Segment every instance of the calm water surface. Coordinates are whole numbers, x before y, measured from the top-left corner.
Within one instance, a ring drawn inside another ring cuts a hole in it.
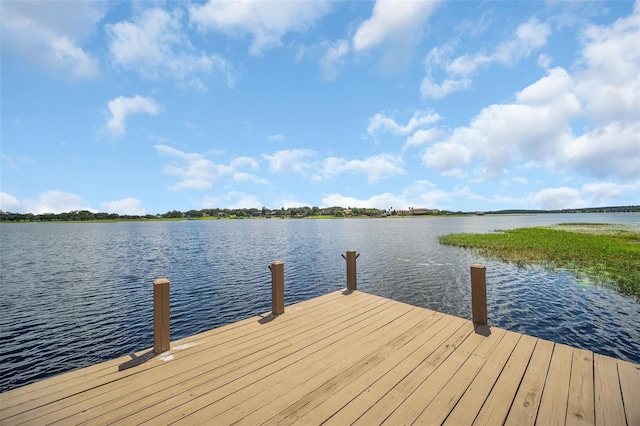
[[[340,255],[352,247],[358,251],[358,288],[366,292],[470,319],[469,264],[479,261],[487,266],[487,294],[490,324],[640,363],[640,306],[636,300],[599,286],[583,286],[570,271],[549,272],[539,267],[522,268],[485,259],[462,249],[439,245],[437,236],[454,232],[487,232],[492,230],[567,222],[596,222],[627,223],[640,227],[638,214],[569,214],[440,218],[315,220],[238,220],[131,223],[93,223],[89,224],[31,223],[0,226],[0,392],[50,376],[152,347],[152,281],[163,276],[171,280],[171,336],[173,340],[271,310],[269,262],[284,260],[287,305],[345,288],[345,261]]]

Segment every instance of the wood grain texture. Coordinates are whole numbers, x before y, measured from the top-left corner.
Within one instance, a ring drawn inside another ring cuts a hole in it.
[[[223,424],[329,424],[492,424],[640,424],[640,366],[497,328],[475,329],[473,322],[357,291],[333,293],[287,307],[283,315],[262,314],[172,343],[169,351],[124,369],[119,367],[154,351],[151,349],[38,382],[0,395],[0,424],[140,424],[144,423]]]

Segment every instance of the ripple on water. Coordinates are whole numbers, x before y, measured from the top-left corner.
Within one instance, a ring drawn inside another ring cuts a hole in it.
[[[469,265],[480,261],[487,266],[487,291],[489,319],[493,325],[640,363],[640,314],[637,301],[599,286],[581,286],[569,270],[552,273],[538,267],[521,268],[484,259],[464,250],[437,244],[438,234],[553,223],[551,215],[543,218],[431,218],[411,220],[263,221],[208,221],[94,224],[23,224],[16,226],[1,226],[0,268],[2,272],[0,309],[0,363],[3,368],[0,378],[1,391],[153,346],[152,314],[152,282],[161,276],[171,279],[171,338],[178,339],[271,310],[269,263],[274,260],[285,261],[285,300],[287,305],[345,288],[345,262],[341,255],[350,247],[358,250],[358,288],[369,293],[470,319]],[[562,216],[561,222],[605,221],[596,215],[587,218]]]

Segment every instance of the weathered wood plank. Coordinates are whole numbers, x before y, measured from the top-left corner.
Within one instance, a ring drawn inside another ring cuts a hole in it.
[[[416,424],[442,424],[449,415],[453,409],[459,402],[463,395],[467,394],[474,395],[469,391],[469,386],[485,368],[490,368],[487,364],[487,358],[493,358],[500,359],[504,363],[508,358],[520,337],[514,333],[509,333],[509,337],[505,338],[506,333],[495,330],[490,336],[485,337],[487,344],[490,340],[494,340],[494,343],[490,345],[479,346],[464,364],[426,407],[413,423]],[[480,392],[479,396],[484,400]]]
[[[349,367],[347,371],[336,376],[312,390],[307,389],[306,383],[288,391],[296,394],[293,403],[271,417],[264,415],[258,419],[259,411],[255,412],[242,419],[245,422],[289,424],[299,420],[307,424],[318,424],[334,413],[387,371],[395,366],[412,353],[425,345],[437,332],[445,316],[435,312],[417,323],[421,316],[416,316],[416,324],[398,339],[395,348],[385,345],[382,351],[360,361]],[[315,410],[319,418],[309,414],[311,410]]]
[[[338,292],[287,307],[283,316],[257,316],[172,343],[171,351],[127,370],[117,371],[125,357],[59,376],[0,395],[0,424],[42,424],[58,422],[66,424],[138,424],[142,423],[235,424],[403,424],[407,423],[452,424],[640,424],[640,366],[493,327],[489,335],[478,335],[470,321],[355,291],[348,295]]]
[[[393,388],[359,419],[354,423],[363,425],[378,424],[394,415],[395,419],[415,418],[419,413],[414,412],[419,408],[413,405],[411,401],[420,404],[422,400],[419,395],[423,389],[427,393],[430,385],[442,387],[447,381],[467,359],[476,347],[483,342],[484,337],[471,332],[466,339],[445,358],[435,364],[420,365]]]
[[[640,365],[619,360],[617,361],[620,384],[627,422],[628,425],[640,425]]]
[[[535,422],[550,363],[554,345],[552,342],[538,339],[531,359],[527,368],[508,415],[505,424],[517,426],[522,425],[533,425]]]
[[[439,332],[434,336],[422,347],[407,357],[394,367],[387,371],[377,380],[354,398],[346,403],[332,398],[331,401],[338,409],[334,411],[329,409],[325,411],[320,407],[310,413],[309,419],[319,418],[317,423],[323,423],[327,425],[341,425],[353,423],[385,396],[405,378],[418,368],[434,368],[446,359],[469,335],[473,330],[472,324],[459,318],[448,317],[452,319],[447,324],[442,326]],[[302,417],[298,423],[303,424],[316,423],[312,421],[307,422],[307,417]],[[394,394],[388,398],[395,398]]]
[[[299,401],[301,397],[313,392],[321,399],[325,399],[339,388],[341,383],[355,381],[362,372],[384,360],[387,353],[391,353],[402,347],[418,332],[416,322],[420,323],[420,310],[413,310],[387,326],[376,331],[377,336],[361,346],[348,341],[342,349],[344,354],[336,352],[326,359],[327,367],[313,374],[307,370],[301,371],[297,376],[289,376],[287,380],[290,385],[276,389],[265,384],[261,384],[261,388],[240,406],[236,406],[212,420],[221,424],[228,424],[240,420],[245,424],[256,424],[265,419],[273,416],[287,407]],[[381,345],[380,337],[388,343]],[[264,386],[268,388],[259,393]]]
[[[109,382],[138,373],[148,368],[152,368],[153,364],[143,364],[134,369],[123,372],[118,372],[118,366],[130,360],[132,358],[129,355],[63,374],[9,391],[2,394],[3,409],[0,413],[0,420],[15,414],[15,409],[19,412],[21,404],[26,404],[32,407],[49,403],[88,389],[88,386],[96,387]],[[225,335],[230,338],[234,336],[248,336],[251,328],[256,335],[262,330],[258,321],[267,315],[251,317],[247,319],[179,340],[173,343],[178,346],[184,345],[194,342],[203,343],[208,339],[214,342],[218,335]],[[354,293],[347,298],[338,291],[293,305],[287,308],[293,313],[300,311],[311,312],[320,310],[322,315],[327,315],[322,306],[344,298],[343,302],[358,302],[363,300],[360,296],[368,296],[359,292]],[[295,324],[293,314],[289,319],[286,315],[278,319],[281,324],[291,321]],[[151,350],[147,349],[134,353],[139,358]],[[11,407],[12,410],[5,411],[3,407]],[[353,300],[347,300],[354,295]]]
[[[626,416],[621,392],[620,381],[617,369],[617,362],[615,359],[598,354],[594,354],[594,377],[595,399],[595,407],[596,425],[626,425]]]
[[[569,397],[567,409],[566,422],[567,425],[593,425],[595,422],[594,397],[593,362],[593,353],[589,351],[574,348],[570,382],[569,389]]]
[[[153,385],[149,385],[149,376],[141,378],[140,382],[117,383],[109,394],[109,398],[104,399],[104,393],[98,395],[68,420],[82,419],[108,423],[125,418],[133,413],[143,418],[155,416],[154,411],[168,409],[166,403],[170,398],[176,406],[180,400],[190,401],[194,396],[192,389],[204,389],[216,386],[220,387],[233,382],[236,378],[248,376],[256,371],[267,368],[273,363],[284,363],[297,356],[299,351],[317,345],[327,337],[335,338],[347,336],[352,325],[345,321],[345,316],[339,316],[329,321],[322,320],[326,317],[326,313],[320,315],[319,321],[299,322],[299,327],[287,327],[283,330],[275,321],[267,325],[272,332],[245,342],[241,351],[235,344],[228,347],[218,346],[213,354],[200,352],[178,360],[172,360],[162,373],[153,375]],[[374,300],[368,299],[356,309],[350,310],[344,315],[361,317],[363,322],[372,321],[371,317],[394,306],[380,298]],[[273,346],[275,334],[283,343],[299,333],[308,336],[299,340],[295,344],[287,344],[280,348]],[[100,406],[102,413],[98,418],[90,409],[95,406]],[[217,357],[223,355],[222,361]],[[143,411],[148,414],[137,414]]]
[[[564,424],[566,420],[567,407],[569,394],[569,388],[573,356],[573,348],[566,345],[559,344],[555,344],[547,377],[543,391],[538,415],[536,420],[538,424],[553,425]]]
[[[310,309],[300,310],[298,315],[304,314],[310,315],[312,320],[302,325],[291,314],[289,319],[280,317],[266,329],[258,321],[260,317],[254,317],[251,322],[244,327],[244,334],[235,327],[226,329],[227,333],[203,333],[197,342],[190,338],[185,345],[181,341],[173,347],[198,344],[187,351],[174,350],[170,354],[174,357],[167,369],[164,357],[155,358],[150,362],[126,371],[119,372],[116,366],[112,366],[110,375],[114,378],[108,381],[97,380],[97,383],[78,383],[75,388],[69,388],[61,384],[47,388],[53,395],[45,394],[45,398],[53,399],[58,392],[66,392],[71,396],[43,405],[38,401],[33,399],[32,404],[21,405],[17,407],[27,418],[31,416],[28,411],[36,409],[39,416],[56,412],[58,417],[65,416],[70,412],[85,412],[95,405],[102,405],[103,409],[108,407],[109,395],[113,395],[117,400],[124,401],[128,404],[158,389],[154,383],[163,383],[159,386],[170,386],[172,382],[166,380],[175,374],[181,376],[175,378],[174,383],[186,380],[202,365],[216,365],[211,363],[216,360],[222,365],[237,360],[240,355],[246,356],[258,353],[273,344],[275,336],[282,341],[286,340],[287,330],[302,331],[307,330],[321,332],[326,327],[338,326],[342,315],[353,315],[353,309],[363,315],[379,304],[384,304],[384,299],[373,302],[366,297],[356,297],[352,300],[345,299],[344,312],[338,310],[334,322],[325,323],[326,311]],[[149,376],[143,373],[160,366],[164,367],[160,373]],[[183,369],[179,368],[185,362],[189,364]],[[321,328],[314,322],[320,320]]]
[[[446,413],[444,418],[441,420],[444,424],[455,425],[472,424],[498,378],[517,343],[521,336],[520,334],[493,328],[490,338],[498,338],[498,333],[502,331],[503,336],[501,342],[498,347],[488,359],[482,369],[474,379],[459,400],[453,409]]]
[[[502,424],[506,418],[521,381],[534,350],[537,339],[530,336],[522,335],[507,362],[476,418],[473,424],[485,425],[498,424]]]

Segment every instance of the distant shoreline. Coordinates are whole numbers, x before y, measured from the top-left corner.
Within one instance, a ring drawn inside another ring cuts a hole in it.
[[[398,215],[387,211],[372,209],[362,209],[368,214],[348,214],[320,215],[282,214],[276,210],[277,214],[271,213],[263,215],[251,214],[244,212],[242,216],[223,211],[215,215],[189,216],[185,213],[174,211],[171,218],[164,215],[128,216],[121,216],[116,214],[94,213],[88,211],[38,215],[10,213],[4,212],[0,213],[0,223],[103,223],[126,222],[155,222],[201,220],[297,220],[312,219],[316,220],[339,219],[406,219],[444,217],[520,216],[551,214],[622,214],[637,213],[640,221],[640,206],[622,206],[616,207],[556,210],[508,210],[484,212],[460,212],[440,211],[436,213]]]

